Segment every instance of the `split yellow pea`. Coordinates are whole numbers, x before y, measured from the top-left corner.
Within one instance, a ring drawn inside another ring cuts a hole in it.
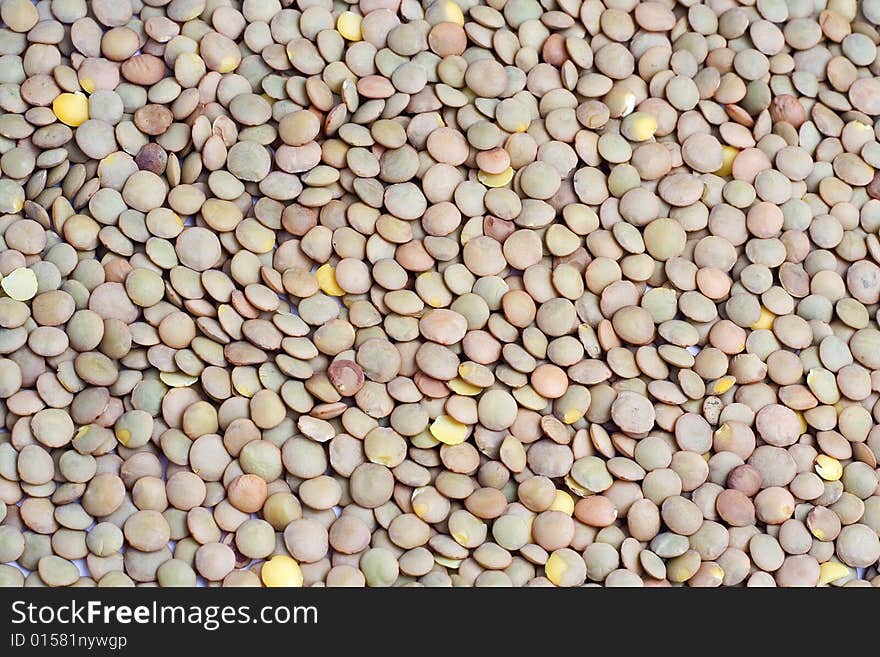
[[[335,275],[335,269],[329,264],[324,264],[316,271],[315,275],[320,288],[325,294],[338,297],[345,295],[345,291],[338,285]]]
[[[89,119],[89,113],[88,100],[86,96],[78,91],[74,93],[62,93],[57,96],[53,102],[52,108],[55,115],[62,123],[72,127],[77,127]]]
[[[434,561],[438,564],[447,568],[453,569],[457,569],[460,567],[462,560],[458,559],[454,559],[445,557],[441,555],[434,555]]]
[[[468,432],[468,427],[448,415],[441,415],[434,420],[430,427],[430,432],[433,437],[442,443],[449,445],[457,445],[462,443],[466,439]]]
[[[628,139],[635,142],[643,142],[653,138],[658,128],[658,122],[655,116],[646,112],[634,112],[626,117],[623,121],[621,127],[621,133]]]
[[[588,497],[594,493],[583,486],[576,482],[572,476],[567,474],[564,480],[567,487],[574,493],[580,497]]]
[[[474,396],[479,394],[483,389],[477,386],[471,384],[459,377],[456,377],[448,382],[448,387],[457,394],[465,396]]]
[[[120,428],[115,430],[115,435],[117,439],[122,445],[127,447],[131,437],[131,433],[128,429],[124,429]]]
[[[752,330],[758,330],[763,329],[768,330],[772,329],[776,315],[766,308],[761,305],[760,315],[758,319],[751,327]]]
[[[573,516],[575,504],[572,496],[564,491],[557,489],[555,495],[555,497],[548,510],[560,511],[569,516]]]
[[[851,571],[845,565],[834,561],[830,561],[820,564],[820,568],[819,585],[825,585],[840,579],[849,575]]]
[[[348,11],[343,11],[337,19],[336,26],[337,32],[347,40],[355,42],[363,40],[362,25],[362,17],[354,12]]]
[[[728,375],[717,380],[712,387],[712,394],[721,395],[727,392],[734,385],[736,381],[735,377]]]
[[[263,582],[266,587],[302,587],[303,583],[303,575],[300,567],[297,561],[290,557],[285,555],[276,555],[264,563],[261,573],[261,577]]]
[[[714,172],[714,175],[722,177],[729,177],[732,173],[732,168],[733,162],[739,152],[738,148],[728,145],[724,145],[722,148],[722,164],[720,168]]]
[[[816,457],[815,470],[818,475],[823,479],[827,481],[836,481],[840,479],[843,473],[843,465],[836,459],[825,454],[821,454]]]
[[[479,181],[488,187],[493,188],[501,187],[508,184],[512,180],[514,173],[513,168],[509,167],[506,170],[498,174],[491,174],[481,170],[478,174],[477,177]]]
[[[550,555],[545,564],[545,573],[547,577],[553,584],[557,586],[561,585],[565,573],[567,569],[567,565],[563,557],[561,557],[556,551]]]
[[[798,419],[800,428],[799,434],[805,434],[809,426],[802,412],[796,411],[795,413]]]
[[[441,16],[445,22],[451,22],[460,26],[464,26],[464,18],[462,10],[456,3],[451,0],[441,0],[440,4],[441,10]]]

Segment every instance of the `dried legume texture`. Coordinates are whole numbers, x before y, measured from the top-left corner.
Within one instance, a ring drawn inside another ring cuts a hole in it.
[[[877,586],[879,553],[880,243],[878,0],[647,1],[625,0],[210,0],[0,0],[0,418],[0,584],[9,585],[440,586]]]

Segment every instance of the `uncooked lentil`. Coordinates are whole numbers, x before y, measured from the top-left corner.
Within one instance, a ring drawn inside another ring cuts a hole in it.
[[[0,0],[4,65],[0,141],[0,585],[221,586],[880,586],[880,327],[880,173],[877,3],[693,3],[503,0],[195,2]]]

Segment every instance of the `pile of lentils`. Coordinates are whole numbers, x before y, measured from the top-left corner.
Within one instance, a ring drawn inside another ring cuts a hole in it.
[[[7,586],[781,586],[880,586],[880,329],[880,172],[880,0],[0,0],[0,420],[0,585]]]

